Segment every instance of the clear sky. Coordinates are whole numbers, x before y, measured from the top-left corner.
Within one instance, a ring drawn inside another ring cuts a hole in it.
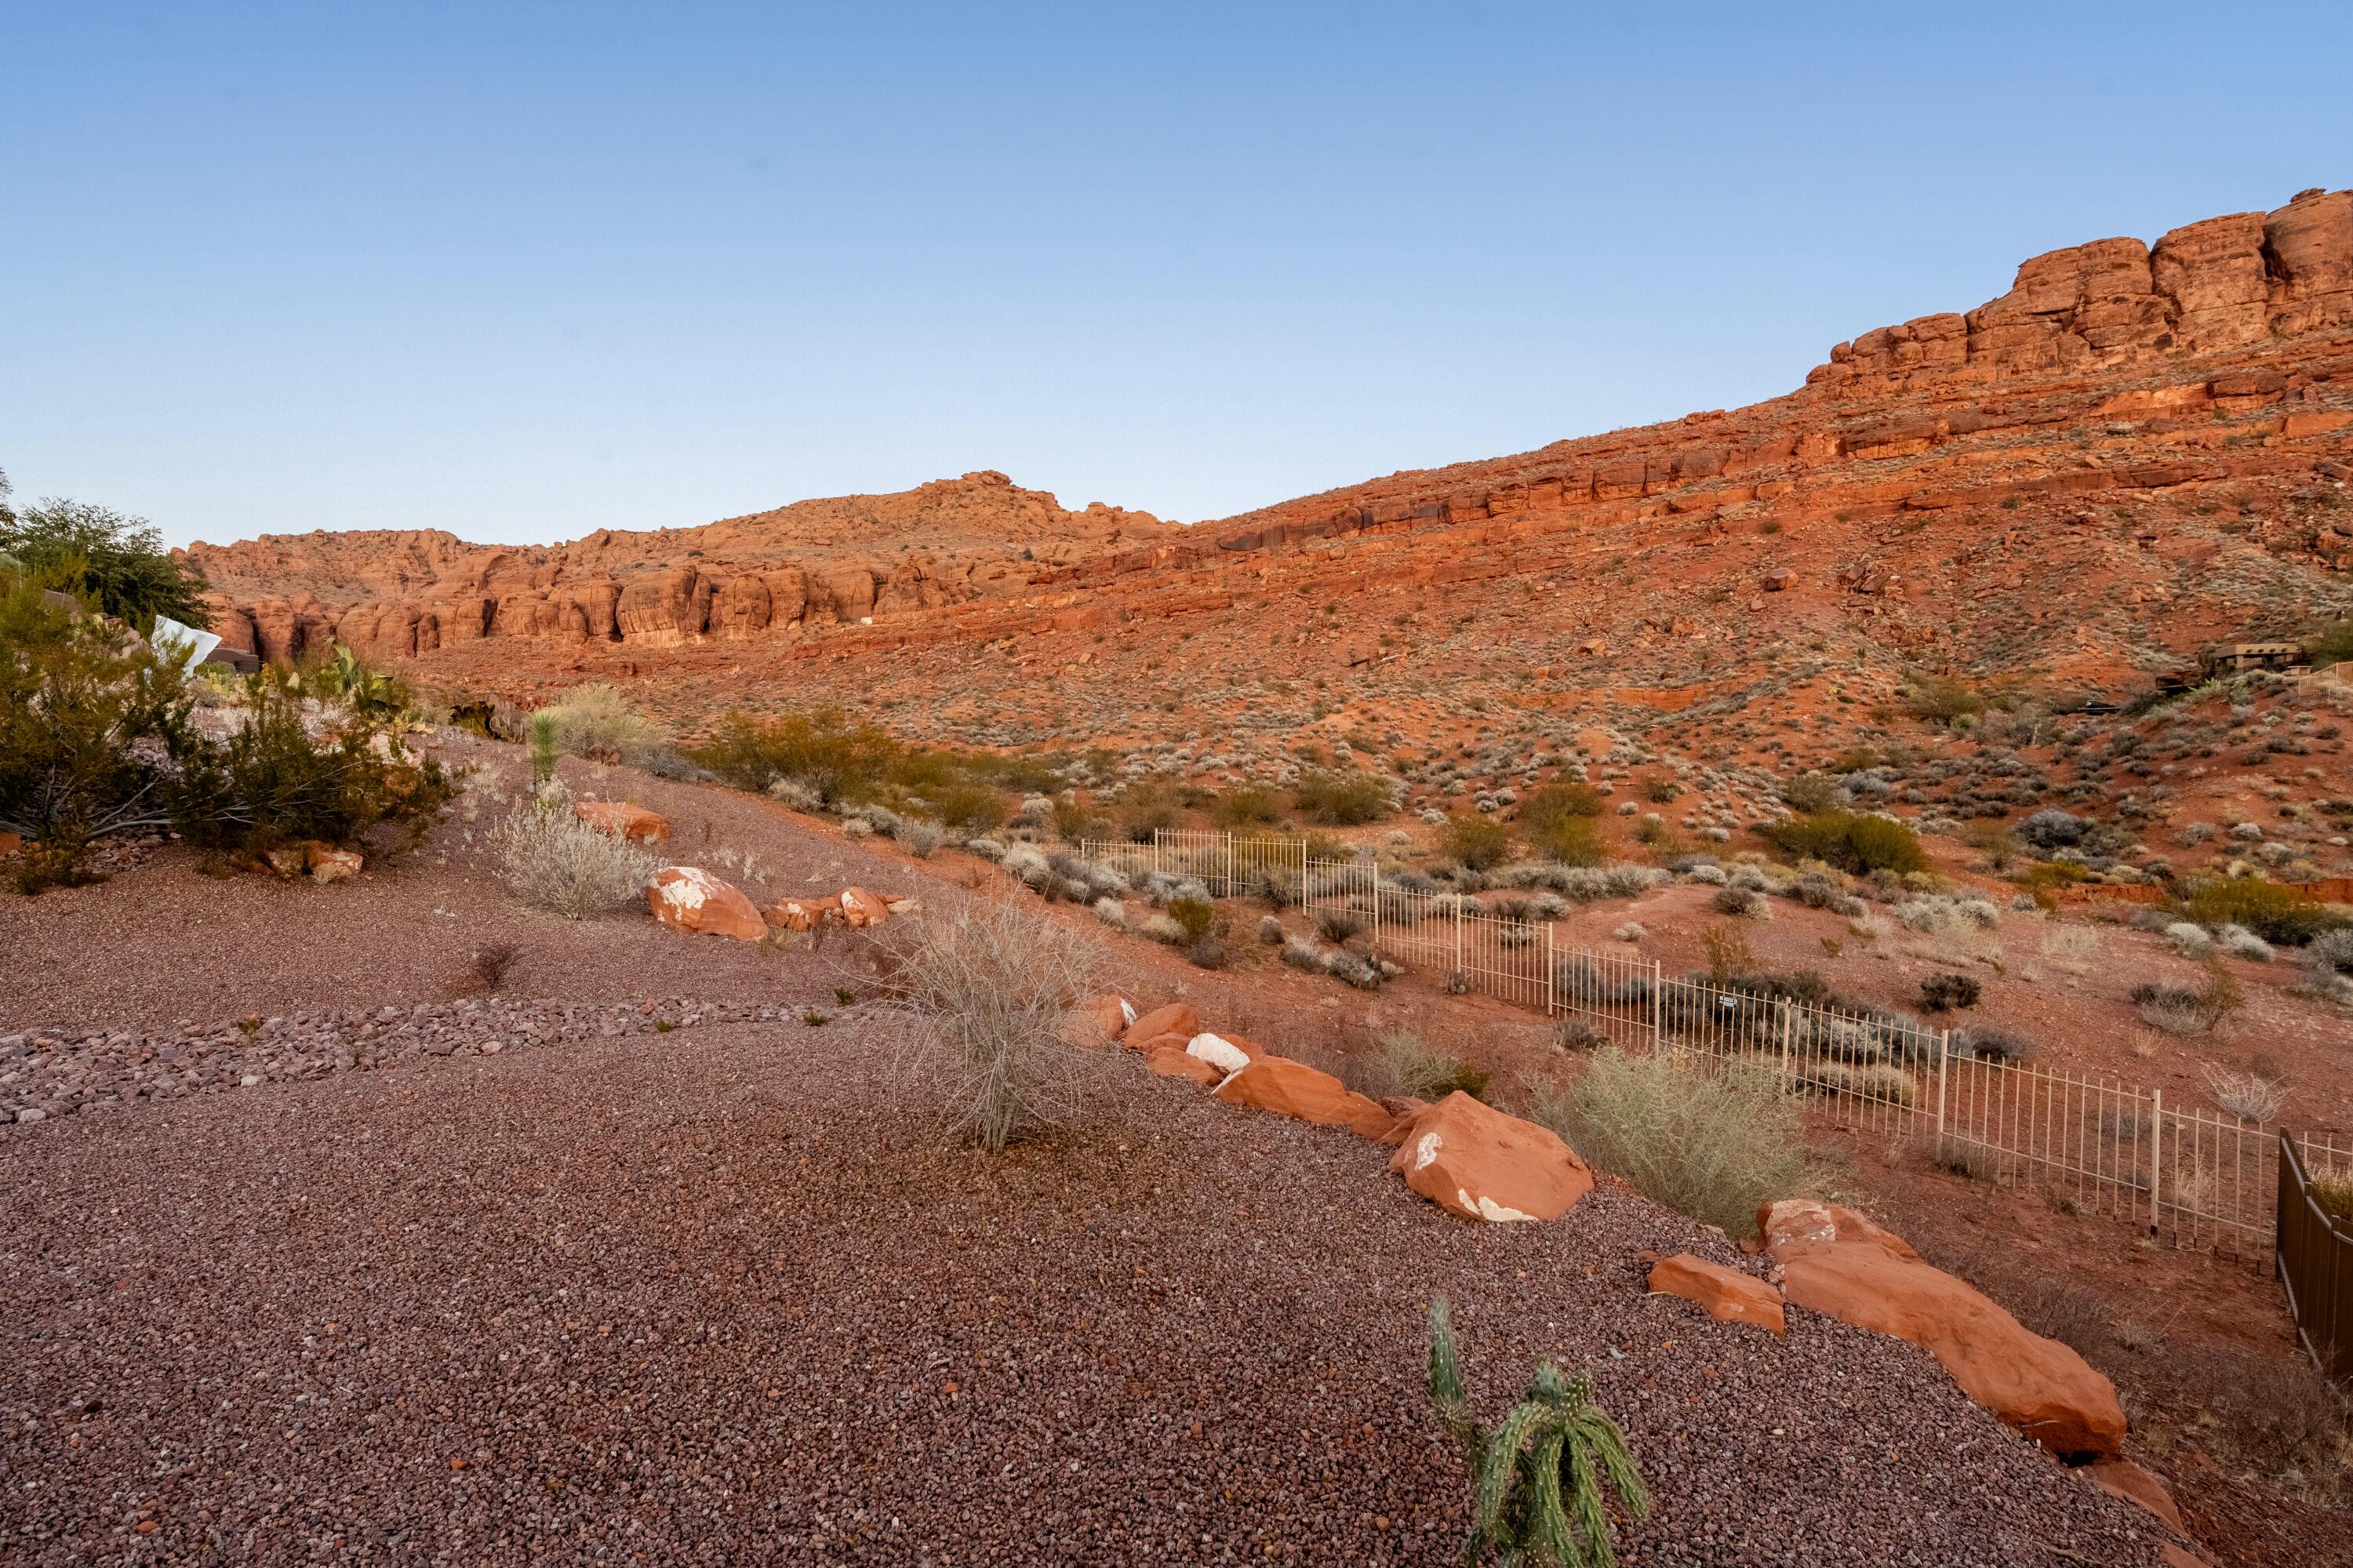
[[[69,494],[150,515],[174,542],[319,528],[441,526],[475,540],[525,541],[709,518],[994,467],[1077,506],[1097,499],[1190,522],[1365,478],[1778,395],[1841,337],[2000,294],[2025,255],[2110,234],[2137,235],[2353,181],[2353,5],[1694,6],[886,5],[127,4],[0,3],[0,461],[24,496]]]

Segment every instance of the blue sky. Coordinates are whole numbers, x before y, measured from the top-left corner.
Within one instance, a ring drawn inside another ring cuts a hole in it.
[[[710,518],[990,467],[1078,505],[1098,499],[1191,522],[1365,478],[1774,396],[1859,331],[1995,296],[2029,253],[2284,202],[2299,187],[2353,184],[2353,5],[1851,7],[1290,6],[121,5],[14,0],[0,12],[0,461],[24,494],[70,494],[147,514],[175,542],[320,528],[441,526],[473,539],[519,542]]]

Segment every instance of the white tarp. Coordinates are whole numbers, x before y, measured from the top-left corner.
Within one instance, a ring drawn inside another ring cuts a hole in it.
[[[159,614],[153,624],[151,644],[161,656],[177,661],[184,671],[192,672],[223,641],[219,634],[189,627]]]

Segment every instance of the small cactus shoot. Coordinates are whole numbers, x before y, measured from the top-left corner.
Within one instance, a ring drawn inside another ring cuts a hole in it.
[[[1639,1520],[1648,1513],[1650,1500],[1620,1432],[1609,1416],[1592,1402],[1590,1374],[1565,1377],[1551,1361],[1541,1362],[1525,1393],[1492,1433],[1482,1429],[1466,1396],[1446,1303],[1441,1298],[1431,1306],[1430,1391],[1440,1422],[1463,1448],[1473,1489],[1473,1522],[1464,1561],[1472,1564],[1491,1546],[1507,1562],[1607,1568],[1615,1563],[1602,1485],[1606,1482],[1630,1518]]]

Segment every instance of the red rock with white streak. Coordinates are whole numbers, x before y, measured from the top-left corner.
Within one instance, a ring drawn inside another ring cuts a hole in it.
[[[1420,1114],[1389,1164],[1413,1191],[1463,1217],[1498,1223],[1553,1219],[1565,1213],[1594,1186],[1593,1174],[1579,1157],[1551,1130],[1496,1110],[1459,1089]]]
[[[649,908],[659,922],[691,933],[717,935],[754,942],[765,939],[767,927],[758,908],[739,890],[699,867],[670,866],[658,870],[645,887]]]

